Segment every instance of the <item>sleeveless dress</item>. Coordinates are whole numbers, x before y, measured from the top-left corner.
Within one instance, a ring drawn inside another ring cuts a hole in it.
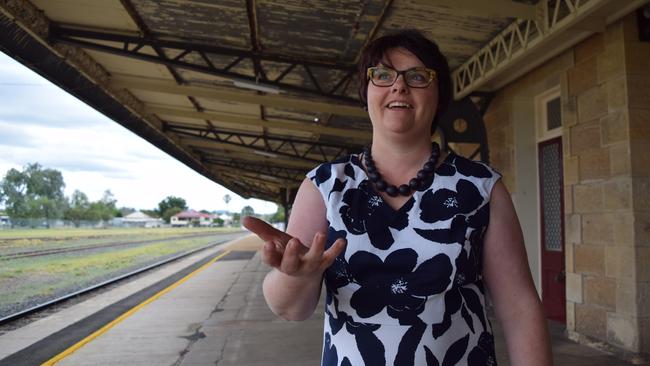
[[[485,312],[485,295],[481,272],[483,237],[489,221],[489,199],[492,188],[501,175],[487,165],[450,153],[436,170],[434,179],[429,179],[399,210],[394,210],[376,193],[361,164],[360,155],[352,155],[318,166],[307,174],[320,191],[327,209],[328,231],[327,248],[338,238],[347,238],[347,247],[325,272],[326,298],[322,366],[445,365],[496,365],[492,328]]]

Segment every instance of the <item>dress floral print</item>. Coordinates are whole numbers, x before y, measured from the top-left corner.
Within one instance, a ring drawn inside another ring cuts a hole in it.
[[[326,297],[322,366],[366,365],[371,366],[394,365],[496,365],[491,327],[485,312],[485,295],[481,273],[483,237],[489,220],[489,193],[501,175],[486,165],[451,153],[435,171],[435,177],[427,182],[400,209],[394,210],[376,193],[363,169],[358,155],[353,155],[319,166],[307,174],[319,190],[327,208],[328,232],[327,247],[331,246],[337,238],[347,238],[348,245],[325,273]]]

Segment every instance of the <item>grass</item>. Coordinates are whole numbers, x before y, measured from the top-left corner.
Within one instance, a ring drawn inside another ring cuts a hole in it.
[[[133,235],[143,234],[148,235],[182,235],[213,232],[218,233],[237,231],[239,228],[182,228],[114,228],[94,229],[78,228],[25,229],[6,229],[0,230],[0,241],[5,240],[15,240],[19,239],[30,240],[43,239],[48,240],[52,240],[72,238],[94,238],[108,236]]]
[[[135,269],[181,252],[185,252],[220,240],[221,234],[228,231],[221,229],[202,229],[196,230],[180,229],[146,229],[154,230],[161,240],[180,235],[212,232],[216,235],[148,243],[139,245],[101,249],[86,252],[68,253],[39,257],[23,258],[0,261],[0,318],[31,301],[60,296],[73,288],[85,287],[122,273]],[[139,229],[131,229],[136,236],[141,237]]]

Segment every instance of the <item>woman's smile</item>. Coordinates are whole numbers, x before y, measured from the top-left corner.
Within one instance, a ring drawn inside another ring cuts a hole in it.
[[[398,74],[392,85],[388,86],[378,86],[369,81],[367,94],[368,100],[368,110],[375,132],[381,134],[396,134],[412,136],[428,136],[437,107],[438,93],[435,81],[426,87],[419,87],[415,88],[408,85],[405,79],[405,74]],[[408,50],[401,48],[387,50],[380,66],[396,70],[407,70],[415,68],[421,68],[425,66],[421,60]]]

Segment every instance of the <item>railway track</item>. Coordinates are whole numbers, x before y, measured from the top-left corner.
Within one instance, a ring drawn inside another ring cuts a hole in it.
[[[113,242],[98,244],[85,245],[81,246],[56,248],[39,250],[26,251],[1,255],[0,256],[0,261],[7,260],[48,255],[66,253],[89,250],[126,246],[140,244],[146,244],[156,242],[165,242],[177,240],[214,236],[220,234],[211,233],[209,234],[197,234],[173,237],[171,238],[155,239],[151,239],[135,241],[127,241]]]
[[[17,312],[0,318],[0,326],[22,319],[30,315],[47,309],[81,295],[86,295],[116,283],[135,276],[147,271],[160,267],[169,263],[186,257],[201,251],[209,249],[234,239],[229,235],[217,241],[208,244],[202,247],[178,254],[174,256],[140,268],[125,274],[119,275],[110,279],[70,293]]]

